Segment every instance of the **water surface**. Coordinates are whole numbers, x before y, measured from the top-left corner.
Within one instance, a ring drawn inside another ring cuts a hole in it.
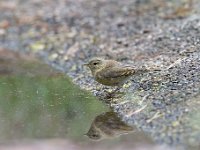
[[[142,133],[137,131],[135,128],[128,126],[121,121],[117,114],[113,113],[108,107],[93,96],[72,83],[68,77],[28,56],[22,56],[6,52],[6,54],[0,53],[0,124],[0,140],[3,145],[6,144],[6,148],[10,147],[13,149],[18,147],[26,149],[24,145],[34,149],[35,145],[45,145],[43,149],[48,149],[49,144],[53,146],[58,145],[57,149],[64,149],[71,146],[71,149],[108,149],[111,147],[117,147],[120,145],[122,148],[127,147],[131,148],[144,143],[149,144],[153,143]]]

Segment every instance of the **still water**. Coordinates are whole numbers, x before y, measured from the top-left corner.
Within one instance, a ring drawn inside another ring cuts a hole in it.
[[[66,149],[95,149],[126,148],[138,147],[138,145],[152,145],[152,141],[142,133],[122,122],[118,116],[114,113],[104,104],[87,92],[79,89],[79,87],[73,84],[68,77],[39,62],[34,59],[20,56],[17,58],[15,54],[10,55],[7,59],[7,55],[0,57],[0,143],[1,141],[0,149],[14,149],[18,148],[29,149],[35,149],[35,146],[44,148],[41,149],[49,149],[48,146],[59,150]]]

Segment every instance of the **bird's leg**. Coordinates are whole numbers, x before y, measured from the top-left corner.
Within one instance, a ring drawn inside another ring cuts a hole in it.
[[[119,90],[123,87],[119,86],[118,86],[114,89],[113,93],[114,92],[121,91]]]
[[[120,92],[121,86],[120,86],[116,87],[116,88],[112,90],[110,89],[109,91],[105,91],[107,92],[107,98],[114,98],[115,96],[115,98],[120,96],[122,96],[120,95],[124,93]]]
[[[117,86],[114,90],[112,90],[111,94],[114,94],[119,96],[120,95],[126,93],[122,90],[121,92],[121,89],[123,89],[123,85],[119,85],[121,86]]]

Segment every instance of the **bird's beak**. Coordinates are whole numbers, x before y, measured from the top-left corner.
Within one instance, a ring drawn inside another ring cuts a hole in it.
[[[84,134],[82,135],[84,136],[88,136],[88,134],[86,133]]]
[[[83,66],[90,66],[88,65],[90,64],[87,63],[83,64]]]

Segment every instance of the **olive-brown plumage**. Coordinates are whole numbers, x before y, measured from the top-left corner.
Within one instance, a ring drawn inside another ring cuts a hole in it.
[[[85,64],[86,65],[89,67],[92,73],[92,74],[96,81],[104,85],[111,86],[118,86],[123,84],[128,79],[133,75],[142,73],[147,72],[147,69],[137,69],[131,66],[127,65],[125,65],[114,60],[107,60],[100,58],[94,58],[90,60],[89,63]]]

